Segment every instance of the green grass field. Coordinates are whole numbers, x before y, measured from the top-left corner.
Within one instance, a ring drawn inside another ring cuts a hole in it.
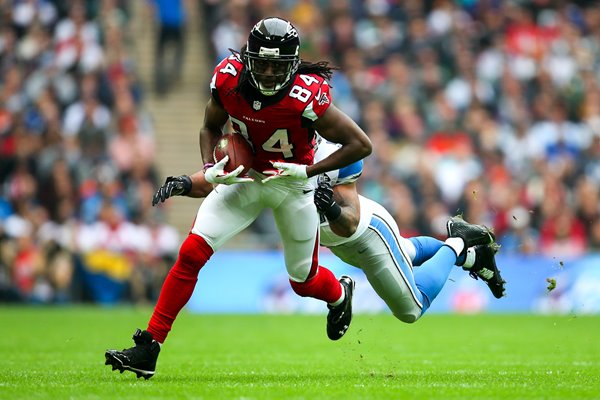
[[[128,372],[121,374],[104,365],[104,349],[130,347],[133,329],[145,326],[151,310],[127,308],[43,308],[1,307],[0,315],[0,399],[162,399],[183,398],[206,399],[444,399],[600,399],[600,317],[583,317],[482,315],[478,316],[428,315],[414,325],[402,324],[389,315],[357,315],[347,336],[337,342],[330,342],[325,336],[324,316],[289,316],[181,315],[162,351],[155,377],[146,381]]]

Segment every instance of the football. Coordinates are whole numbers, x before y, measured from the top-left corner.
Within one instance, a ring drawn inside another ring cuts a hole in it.
[[[232,133],[228,134],[224,134],[219,140],[213,151],[213,156],[215,164],[228,154],[229,160],[224,168],[226,172],[230,172],[236,169],[238,166],[243,165],[244,169],[240,175],[246,174],[252,166],[254,155],[251,146],[244,137],[236,133]]]

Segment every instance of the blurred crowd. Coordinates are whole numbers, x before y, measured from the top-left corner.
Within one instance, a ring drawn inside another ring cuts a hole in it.
[[[422,0],[234,0],[226,1],[203,0],[215,62],[243,45],[253,23],[264,16],[281,15],[292,21],[301,33],[301,57],[312,61],[326,60],[339,67],[332,81],[334,102],[363,127],[374,143],[374,153],[365,160],[364,176],[359,180],[361,193],[383,204],[394,215],[404,236],[429,235],[444,238],[446,217],[462,212],[468,221],[493,226],[504,253],[526,253],[565,258],[600,249],[600,6],[598,2],[549,0]]]
[[[176,229],[163,223],[159,211],[151,207],[150,200],[157,184],[155,165],[155,141],[152,122],[142,103],[144,89],[139,81],[132,49],[135,45],[131,33],[129,2],[116,0],[90,1],[0,0],[0,301],[26,301],[42,303],[76,301],[108,301],[122,297],[137,301],[154,300],[179,245]]]
[[[326,60],[339,68],[332,80],[334,102],[362,126],[374,143],[374,153],[366,159],[363,177],[359,180],[361,193],[383,204],[394,215],[404,236],[427,235],[444,238],[446,217],[462,212],[468,221],[493,226],[504,253],[539,254],[564,259],[600,249],[600,5],[587,1],[531,0],[197,0],[203,17],[202,31],[212,54],[206,61],[208,71],[232,49],[241,49],[254,22],[266,16],[282,16],[292,21],[301,32],[301,57],[311,61]],[[131,3],[124,0],[0,0],[0,300],[55,302],[78,300],[111,301],[96,276],[107,276],[124,283],[125,297],[135,301],[153,300],[180,244],[175,230],[163,222],[160,208],[151,208],[149,200],[158,184],[152,119],[143,106],[144,89],[137,74],[131,24]],[[182,42],[185,35],[180,1],[158,1],[163,18],[157,53],[166,42]],[[279,241],[271,222],[262,220],[252,226],[260,239],[276,246]],[[154,87],[158,94],[166,93],[166,65],[156,64]],[[183,54],[177,49],[172,75],[177,76]]]

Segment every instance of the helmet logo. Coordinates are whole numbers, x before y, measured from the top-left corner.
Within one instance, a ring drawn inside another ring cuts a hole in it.
[[[259,56],[264,57],[279,57],[280,55],[280,49],[278,48],[270,48],[260,47],[259,52]]]
[[[297,37],[299,36],[297,31],[290,22],[289,24],[288,22],[287,33],[288,34],[289,34],[293,36],[293,37]]]

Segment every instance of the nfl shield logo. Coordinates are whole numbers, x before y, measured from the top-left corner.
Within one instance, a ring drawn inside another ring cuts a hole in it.
[[[256,110],[260,110],[261,108],[261,102],[259,101],[254,101],[253,104],[253,108]]]

